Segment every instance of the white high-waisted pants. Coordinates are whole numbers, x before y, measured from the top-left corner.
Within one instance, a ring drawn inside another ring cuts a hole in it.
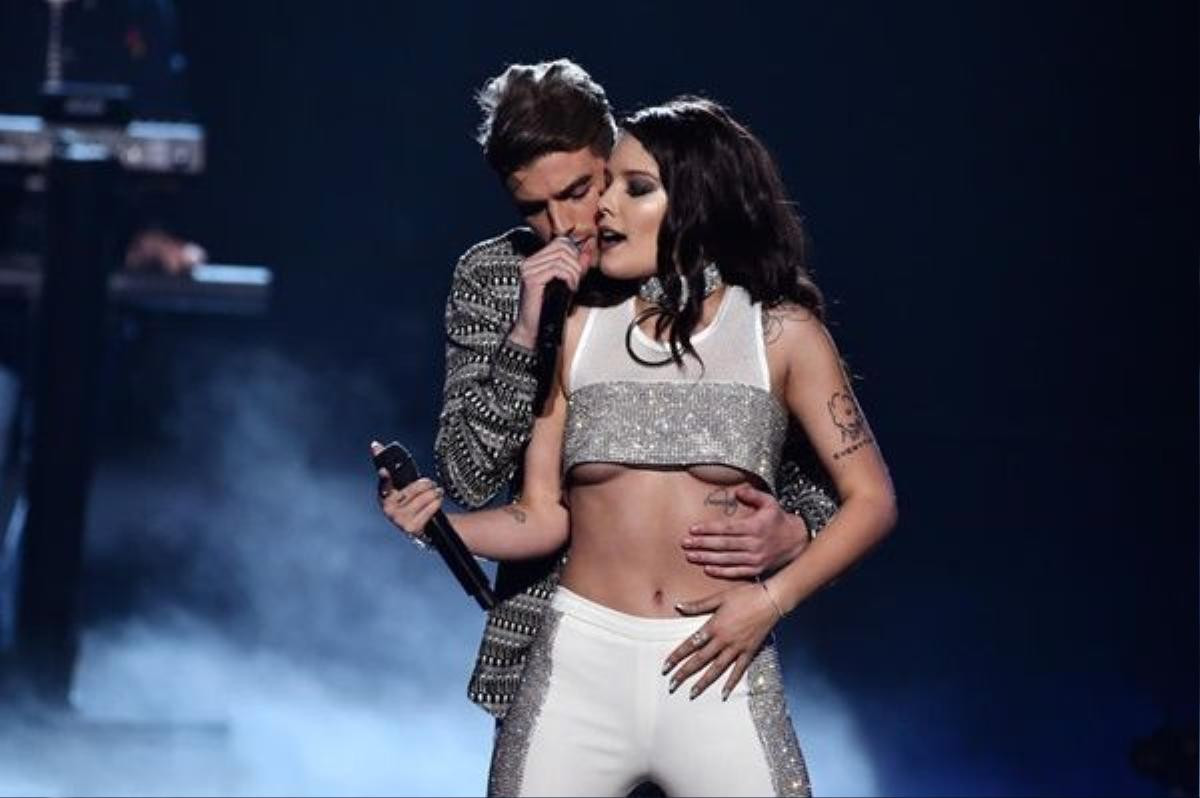
[[[720,700],[726,674],[694,700],[689,700],[690,686],[704,673],[703,669],[669,695],[669,677],[660,673],[667,654],[704,624],[708,617],[657,619],[632,616],[609,609],[559,586],[529,655],[521,687],[498,732],[489,777],[489,796],[625,796],[641,781],[654,781],[668,796],[723,796],[810,795],[807,773],[786,706],[778,659],[773,647],[764,647],[726,701]]]

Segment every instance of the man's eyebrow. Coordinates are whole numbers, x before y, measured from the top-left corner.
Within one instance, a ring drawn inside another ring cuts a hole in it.
[[[660,179],[658,175],[648,171],[636,169],[627,169],[619,173],[623,176],[638,176],[647,177],[657,181]]]
[[[578,177],[565,188],[553,195],[553,199],[563,199],[567,198],[592,179],[592,175],[589,172]]]

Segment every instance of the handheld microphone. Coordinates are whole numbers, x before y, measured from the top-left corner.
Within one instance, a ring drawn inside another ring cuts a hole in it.
[[[548,397],[559,350],[561,346],[566,317],[569,309],[571,298],[571,290],[565,281],[560,278],[555,278],[547,283],[544,289],[542,307],[540,313],[535,347],[537,356],[537,385],[533,405],[534,415],[541,415]],[[579,244],[567,235],[561,238],[570,244],[578,255],[580,251]]]
[[[494,607],[496,600],[487,577],[444,513],[439,509],[422,531],[430,539],[448,567],[465,591],[475,599],[482,609],[489,610]],[[420,477],[414,461],[407,449],[394,440],[372,457],[376,467],[386,469],[394,486],[398,489],[410,484]]]

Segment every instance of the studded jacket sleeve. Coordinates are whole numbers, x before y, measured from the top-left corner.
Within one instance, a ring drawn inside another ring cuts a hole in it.
[[[466,252],[456,266],[445,313],[447,341],[443,404],[435,446],[435,457],[442,484],[454,500],[468,508],[481,507],[502,491],[513,478],[532,428],[532,406],[536,385],[534,352],[512,343],[507,337],[515,318],[519,296],[520,230],[476,245]]]

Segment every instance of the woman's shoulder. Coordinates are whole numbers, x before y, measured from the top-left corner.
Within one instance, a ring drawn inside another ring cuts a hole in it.
[[[801,305],[788,303],[762,309],[763,319],[762,330],[769,372],[772,376],[772,385],[779,398],[789,404],[804,391],[823,390],[820,386],[828,385],[827,375],[843,370],[842,359],[819,313]]]
[[[815,337],[825,338],[828,334],[820,315],[809,308],[794,302],[783,302],[771,306],[759,305],[762,317],[764,337],[769,345],[779,343],[787,345],[802,343]]]
[[[775,362],[787,363],[789,369],[798,369],[802,372],[815,368],[820,369],[832,362],[840,362],[840,356],[830,331],[818,313],[809,308],[793,303],[785,303],[763,309],[763,335],[768,351]]]

